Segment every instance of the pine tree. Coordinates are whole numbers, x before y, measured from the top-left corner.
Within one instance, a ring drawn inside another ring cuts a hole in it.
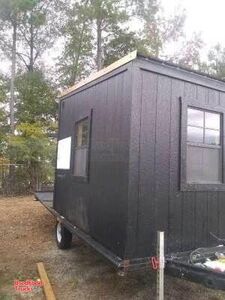
[[[19,123],[31,123],[38,122],[42,123],[43,127],[50,126],[55,119],[56,115],[57,105],[55,101],[56,95],[53,88],[50,83],[46,79],[44,75],[41,71],[35,70],[32,72],[28,71],[22,74],[16,78],[16,88],[18,95],[18,99],[16,105],[17,110],[16,113],[16,117]]]
[[[211,49],[210,50],[208,54],[208,59],[207,70],[209,73],[210,74],[219,78],[220,79],[225,80],[225,48],[221,46],[223,45],[218,44]]]
[[[159,1],[157,0],[136,0],[136,9],[134,14],[138,16],[143,24],[143,30],[140,31],[140,35],[142,38],[143,43],[144,43],[148,50],[150,55],[152,55],[156,57],[160,57],[163,53],[164,49],[168,43],[176,41],[183,35],[183,27],[186,17],[184,11],[178,11],[177,15],[167,18],[163,15],[163,11]]]
[[[102,68],[104,61],[104,49],[108,41],[113,39],[117,32],[121,29],[121,25],[127,20],[127,16],[124,8],[123,3],[121,5],[121,1],[115,0],[91,0],[90,10],[91,16],[92,22],[93,20],[94,32],[95,44],[96,54],[95,58],[97,70],[99,70]]]
[[[91,62],[92,50],[92,43],[91,45],[92,37],[90,15],[88,1],[86,0],[84,4],[76,2],[72,7],[68,6],[64,12],[66,20],[60,30],[62,35],[66,39],[63,51],[58,61],[57,67],[60,75],[59,80],[62,86],[68,86],[72,85],[79,80],[84,76],[88,74],[88,70]]]
[[[18,27],[18,37],[20,49],[17,53],[20,62],[25,66],[28,71],[33,71],[38,60],[46,50],[52,47],[57,36],[57,22],[56,13],[54,7],[55,4],[54,1],[46,0],[36,0],[35,5],[31,9],[26,11],[23,16],[21,22]]]
[[[1,41],[0,46],[4,53],[8,54],[11,60],[12,64],[11,69],[10,92],[10,119],[11,133],[14,134],[14,122],[15,124],[14,115],[14,107],[15,97],[14,93],[15,87],[16,65],[17,41],[18,27],[25,12],[30,9],[36,4],[36,0],[0,0],[0,5],[1,9],[0,11],[1,29],[2,27],[1,36]],[[12,35],[11,39],[6,38],[5,33],[7,29],[12,31]]]

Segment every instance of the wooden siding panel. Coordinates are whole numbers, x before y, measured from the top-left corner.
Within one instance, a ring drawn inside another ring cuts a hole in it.
[[[139,158],[140,152],[140,139],[141,117],[141,112],[142,92],[141,88],[142,84],[142,78],[141,73],[138,68],[134,67],[132,75],[132,86],[130,90],[132,90],[132,101],[131,116],[130,135],[129,158],[129,174],[128,203],[128,207],[127,240],[126,244],[125,257],[127,258],[136,257],[137,233],[137,218],[139,194],[139,174],[140,170],[139,166],[140,162]]]
[[[225,108],[225,93],[220,92],[219,96],[220,106],[223,108]]]
[[[217,234],[225,228],[225,222],[219,211],[221,206],[223,211],[225,206],[217,191],[212,192],[208,191],[180,191],[180,144],[180,101],[190,102],[197,107],[221,108],[220,104],[223,102],[223,93],[195,84],[149,72],[145,69],[141,69],[142,77],[142,98],[139,94],[139,102],[141,106],[141,116],[139,182],[138,225],[138,235],[137,239],[138,243],[138,256],[147,256],[150,251],[153,255],[155,251],[155,245],[154,243],[157,230],[164,230],[166,234],[167,246],[167,252],[191,250],[203,246],[212,245],[216,242],[210,237],[210,232]],[[149,247],[147,235],[152,236],[152,247]],[[155,221],[152,217],[151,210],[155,210]],[[149,249],[144,252],[144,248]],[[150,176],[153,179],[149,181]],[[153,134],[155,129],[155,137]]]
[[[209,90],[209,95],[208,104],[213,107],[218,107],[220,105],[220,101],[219,92],[214,90]]]
[[[148,72],[142,71],[142,97],[141,120],[140,145],[140,177],[138,215],[138,225],[137,229],[138,231],[137,250],[138,256],[142,257],[146,253],[150,253],[155,251],[156,241],[155,212],[155,170],[154,166],[155,156],[155,138],[156,114],[157,94],[158,76]]]
[[[169,184],[169,177],[170,155],[169,151],[170,145],[170,117],[171,93],[171,87],[172,79],[167,77],[159,76],[158,79],[157,104],[156,125],[156,132],[155,155],[155,168],[156,172],[155,177],[156,195],[155,202],[156,230],[160,230],[168,232],[168,206]]]
[[[208,196],[208,192],[198,192],[200,193],[196,193],[195,198],[195,219],[196,217],[195,224],[196,228],[195,229],[195,245],[202,247],[207,245],[207,242],[209,237],[208,230],[208,203],[210,202],[210,198]],[[210,90],[200,86],[197,86],[197,96],[196,101],[200,107],[210,103],[209,102]]]
[[[204,105],[208,104],[209,100],[209,90],[206,88],[201,86],[197,86],[196,104],[197,102],[199,106]]]
[[[219,221],[219,227],[218,236],[221,238],[225,239],[225,194],[224,192],[220,192],[218,193],[218,197],[219,215],[218,213]]]
[[[61,185],[61,191],[57,197],[63,196],[67,207],[61,201],[56,203],[60,209],[64,209],[63,214],[75,224],[78,212],[83,221],[88,216],[88,222],[83,228],[88,229],[91,236],[118,255],[127,258],[148,256],[155,253],[156,230],[164,230],[166,234],[167,252],[184,250],[191,250],[214,242],[209,235],[209,231],[225,238],[225,201],[224,192],[217,192],[181,191],[179,183],[180,179],[180,121],[180,97],[185,100],[189,100],[198,106],[206,105],[225,108],[225,97],[223,93],[195,84],[144,70],[134,64],[132,68],[125,72],[110,78],[72,96],[67,99],[60,127],[60,138],[74,134],[74,122],[93,108],[93,129],[90,174],[90,181],[88,185],[77,183],[74,178],[67,172],[64,177],[57,178],[57,185]],[[127,184],[129,179],[129,188]]]
[[[127,140],[124,133],[124,128],[120,127],[123,112],[118,109],[118,104],[122,97],[124,86],[124,73],[114,77],[112,77],[109,81],[105,81],[103,85],[96,86],[96,98],[95,102],[96,106],[93,110],[95,125],[93,124],[95,132],[95,136],[93,136],[92,163],[92,169],[94,172],[90,177],[90,182],[92,186],[92,199],[90,217],[92,221],[92,235],[98,240],[104,240],[108,246],[113,240],[117,248],[121,248],[124,243],[123,239],[125,234],[125,227],[123,228],[126,217],[126,203],[123,202],[126,198],[125,194],[127,190],[125,183],[127,173],[123,170],[125,158],[123,145]],[[123,140],[121,140],[121,131],[123,134]],[[124,200],[120,199],[124,194]],[[115,223],[113,220],[117,220]]]
[[[219,234],[219,197],[218,193],[210,192],[208,192],[208,208],[207,212],[208,216],[208,224],[207,231],[208,235],[207,244],[213,244],[217,245],[217,243],[215,239],[209,234],[212,233],[218,236]]]
[[[171,107],[170,116],[171,120],[170,131],[170,181],[169,204],[169,219],[168,242],[168,252],[178,251],[176,249],[181,249],[182,237],[182,194],[179,192],[180,184],[180,124],[181,100],[184,95],[184,82],[174,79],[172,82],[172,90]]]
[[[210,237],[210,232],[217,234],[223,235],[225,226],[225,200],[224,193],[216,191],[185,191],[180,190],[180,124],[180,96],[184,104],[189,103],[197,107],[207,109],[216,109],[223,110],[223,105],[225,108],[225,97],[223,93],[200,85],[169,77],[170,76],[163,76],[159,73],[151,73],[145,68],[143,62],[143,68],[141,68],[142,78],[142,99],[139,94],[139,101],[141,108],[140,156],[139,175],[138,232],[138,256],[145,256],[149,254],[149,251],[144,251],[144,247],[149,250],[154,254],[155,250],[154,237],[152,241],[152,248],[149,249],[147,235],[155,237],[157,229],[164,230],[166,234],[167,248],[167,252],[171,252],[192,250],[198,247],[205,246],[215,245],[215,241]],[[149,213],[155,208],[155,222]],[[151,182],[148,182],[150,176],[152,178]],[[154,146],[156,151],[151,151]],[[157,93],[153,90],[157,87]],[[155,137],[152,135],[155,129]],[[158,78],[158,82],[156,85],[156,78]]]
[[[183,210],[182,214],[183,216],[182,221],[183,219],[182,228],[183,237],[182,242],[182,249],[193,249],[195,245],[195,233],[196,229],[195,224],[196,218],[195,220],[196,210],[195,212],[196,206],[196,198],[195,192],[189,192],[185,193],[181,193],[183,194]],[[184,88],[184,95],[185,101],[196,101],[196,106],[199,104],[197,100],[197,86],[193,84],[189,83],[185,83]]]
[[[181,193],[183,194],[182,211],[182,243],[181,250],[184,251],[191,250],[195,248],[195,244],[196,226],[196,221],[195,214],[196,216],[195,195],[196,197],[195,192],[184,192],[186,193]]]
[[[207,192],[198,192],[195,199],[196,203],[195,207],[196,213],[195,215],[196,219],[195,226],[196,224],[195,233],[196,231],[195,239],[196,237],[195,245],[198,245],[198,247],[202,247],[207,246],[208,236],[208,203]]]
[[[90,173],[90,178],[89,182],[81,182],[73,176],[72,171],[63,172],[57,171],[56,177],[57,187],[56,204],[63,212],[63,216],[77,226],[90,234],[92,238],[99,241],[102,245],[109,249],[120,257],[124,257],[124,252],[126,239],[127,217],[128,177],[129,145],[131,100],[131,92],[128,87],[131,85],[131,76],[129,71],[124,71],[91,87],[78,92],[66,99],[64,110],[61,115],[60,134],[60,138],[73,135],[74,137],[74,125],[76,121],[90,114],[93,108],[91,146]]]

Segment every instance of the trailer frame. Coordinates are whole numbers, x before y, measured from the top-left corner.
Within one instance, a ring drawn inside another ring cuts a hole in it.
[[[62,223],[70,232],[82,240],[88,245],[98,252],[111,262],[116,268],[124,272],[145,269],[151,266],[151,257],[140,258],[136,259],[127,259],[123,260],[118,256],[114,255],[112,252],[95,240],[89,235],[72,224],[56,211],[52,206],[52,200],[48,200],[45,198],[46,194],[53,193],[49,191],[45,192],[39,191],[35,193],[35,199],[39,201],[56,219],[57,221]]]
[[[153,257],[149,257],[134,259],[122,259],[114,254],[109,250],[96,241],[77,227],[73,225],[61,215],[51,207],[52,200],[47,200],[45,195],[53,192],[39,192],[41,191],[35,193],[35,198],[55,217],[57,221],[62,223],[70,232],[79,238],[96,251],[100,253],[104,257],[110,261],[119,272],[120,275],[124,275],[128,272],[133,271],[145,270],[149,268],[153,269],[152,262]],[[192,281],[198,283],[202,284],[209,288],[216,289],[225,290],[225,273],[222,273],[199,267],[188,262],[188,258],[190,254],[190,251],[180,253],[170,254],[165,255],[165,273],[172,276]],[[224,249],[225,252],[225,246]]]

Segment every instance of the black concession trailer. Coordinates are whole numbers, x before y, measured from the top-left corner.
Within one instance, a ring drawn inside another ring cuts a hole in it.
[[[149,264],[150,258],[156,254],[156,235],[159,230],[165,232],[165,249],[168,268],[174,273],[189,277],[193,276],[211,285],[217,282],[220,288],[225,287],[225,275],[201,265],[201,258],[208,253],[212,256],[220,249],[221,255],[225,252],[224,247],[209,248],[225,242],[214,237],[225,238],[225,150],[224,143],[225,83],[214,78],[155,59],[132,53],[74,86],[62,94],[60,102],[58,143],[54,193],[37,193],[36,197],[59,219],[56,234],[58,246],[62,248],[69,246],[72,232],[91,245],[114,263],[118,268],[141,267]],[[193,257],[193,250],[201,247],[194,255],[199,261],[195,264],[188,258]]]

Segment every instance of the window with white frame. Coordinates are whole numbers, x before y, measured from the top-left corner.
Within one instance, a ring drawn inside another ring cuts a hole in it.
[[[222,183],[222,156],[221,133],[221,114],[191,107],[188,107],[187,118],[187,160],[186,175],[188,184],[205,184],[209,183],[215,184]]]

